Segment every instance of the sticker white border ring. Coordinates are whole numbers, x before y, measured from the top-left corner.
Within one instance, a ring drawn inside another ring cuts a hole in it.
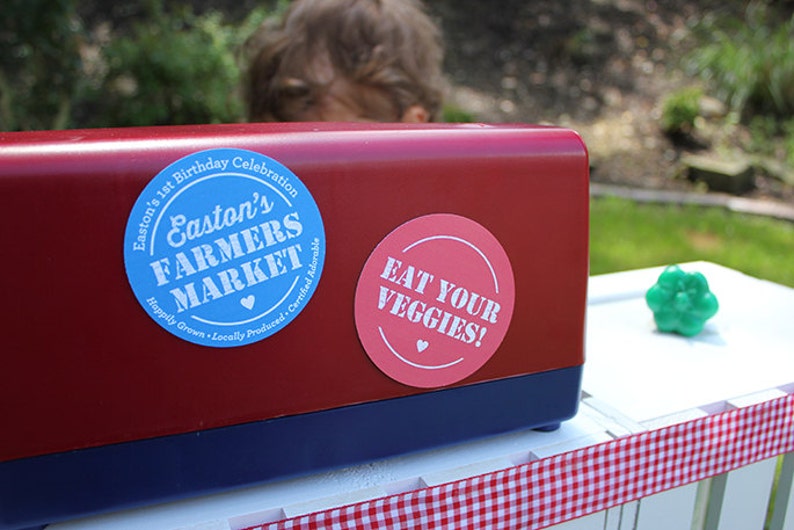
[[[373,249],[362,268],[356,288],[354,309],[357,333],[366,354],[379,370],[399,383],[420,388],[439,388],[452,385],[472,375],[485,365],[499,347],[507,334],[515,306],[515,282],[512,266],[503,246],[487,228],[472,219],[453,213],[430,213],[406,221],[386,235]],[[483,301],[466,304],[463,297]]]
[[[147,183],[131,209],[124,234],[124,262],[128,280],[138,302],[153,321],[172,334],[186,341],[205,346],[222,347],[244,346],[267,338],[287,326],[305,309],[318,287],[325,263],[326,247],[325,230],[319,209],[307,187],[288,167],[261,153],[245,149],[226,147],[202,150],[184,156],[165,167]],[[167,226],[169,218],[181,219],[175,240],[171,240]]]

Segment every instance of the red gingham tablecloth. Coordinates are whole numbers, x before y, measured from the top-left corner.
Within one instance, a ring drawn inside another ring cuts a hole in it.
[[[250,527],[246,530],[327,529],[467,529],[500,528],[540,529],[597,512],[673,488],[702,480],[778,455],[794,451],[794,395],[789,395],[762,403],[655,430],[644,432],[502,470],[441,485],[328,510],[274,523]]]

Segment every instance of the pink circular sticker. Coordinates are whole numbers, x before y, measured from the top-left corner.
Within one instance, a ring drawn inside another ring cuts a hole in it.
[[[514,277],[508,256],[496,238],[480,224],[461,216],[449,214],[431,214],[408,221],[389,234],[373,251],[361,272],[355,296],[355,320],[360,340],[367,354],[377,367],[392,379],[410,386],[425,388],[441,387],[453,384],[474,373],[488,361],[504,339],[513,313],[515,293]]]

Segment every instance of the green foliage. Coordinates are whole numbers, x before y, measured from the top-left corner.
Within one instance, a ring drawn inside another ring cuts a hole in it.
[[[794,287],[794,270],[789,263],[794,250],[794,223],[761,217],[734,213],[721,208],[711,207],[640,204],[627,200],[614,198],[600,198],[592,200],[590,217],[591,229],[590,267],[593,274],[701,260],[710,261],[739,270],[751,275]]]
[[[776,117],[765,115],[757,115],[750,118],[748,125],[749,139],[748,148],[751,152],[772,158],[776,158],[794,168],[794,118],[783,120]]]
[[[144,16],[124,33],[110,25],[109,41],[100,43],[80,19],[77,0],[6,0],[0,13],[0,120],[0,130],[14,130],[228,122],[240,121],[243,116],[243,105],[238,90],[240,74],[236,51],[272,9],[283,9],[284,1],[264,2],[268,6],[255,9],[243,22],[227,23],[221,13],[212,11],[198,15],[185,3],[171,2],[165,10],[163,0],[146,0]]]
[[[447,104],[442,108],[442,121],[450,123],[470,123],[476,121],[475,115],[455,105]]]
[[[109,125],[118,126],[212,123],[240,121],[243,115],[242,102],[237,90],[240,73],[233,53],[240,43],[242,32],[223,23],[222,15],[215,11],[198,17],[189,8],[181,7],[170,13],[165,12],[159,0],[150,1],[150,12],[146,20],[133,26],[131,36],[119,38],[109,44],[104,53],[107,64],[107,74],[97,91],[91,94],[93,116],[88,124],[95,126]]]
[[[699,108],[702,91],[699,87],[689,87],[677,91],[669,95],[663,102],[662,117],[662,127],[665,132],[669,134],[683,134],[690,133],[694,127],[695,121],[699,114]]]
[[[781,19],[771,5],[775,3],[756,0],[749,3],[743,20],[732,18],[707,17],[695,28],[704,45],[696,49],[688,59],[689,68],[709,81],[722,98],[735,109],[747,115],[756,114],[770,114],[778,116],[791,116],[794,112],[794,16]]]
[[[71,125],[70,118],[73,100],[83,87],[84,81],[80,51],[84,31],[72,0],[5,0],[0,11],[0,105],[0,130],[53,129],[65,128]]]

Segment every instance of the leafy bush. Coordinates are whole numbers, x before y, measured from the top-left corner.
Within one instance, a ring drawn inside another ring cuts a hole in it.
[[[273,9],[283,9],[281,0],[263,3],[266,7],[256,8],[243,22],[227,23],[219,11],[196,15],[186,2],[169,2],[167,12],[163,0],[147,0],[137,23],[122,31],[95,13],[93,18],[108,25],[108,36],[98,39],[82,21],[77,0],[6,0],[0,13],[0,117],[0,130],[19,130],[226,122],[241,121],[244,108],[238,92],[240,71],[236,55],[243,41]]]
[[[696,49],[689,59],[689,67],[711,83],[720,96],[735,109],[747,116],[754,114],[772,114],[778,116],[790,116],[794,111],[794,15],[785,20],[766,2],[755,0],[748,4],[744,20],[720,18],[712,16],[705,18],[696,28],[704,45]]]
[[[456,105],[450,104],[445,104],[442,110],[442,121],[450,123],[470,123],[476,121],[475,115]]]
[[[214,11],[199,17],[188,7],[177,8],[173,13],[165,13],[160,1],[149,2],[151,11],[145,20],[135,25],[130,36],[120,38],[110,43],[104,51],[107,73],[97,91],[91,94],[93,116],[88,120],[91,126],[120,126],[205,123],[241,121],[243,115],[242,101],[237,90],[240,74],[235,58],[235,52],[245,32],[225,24],[220,13]]]
[[[73,101],[84,85],[79,48],[84,31],[72,0],[4,0],[0,15],[0,109],[0,130],[58,129],[72,126],[71,115]]]
[[[668,134],[674,135],[679,134],[688,134],[694,129],[695,121],[699,114],[700,100],[702,96],[702,90],[698,87],[690,87],[676,91],[670,95],[664,100],[661,119],[663,130]]]

